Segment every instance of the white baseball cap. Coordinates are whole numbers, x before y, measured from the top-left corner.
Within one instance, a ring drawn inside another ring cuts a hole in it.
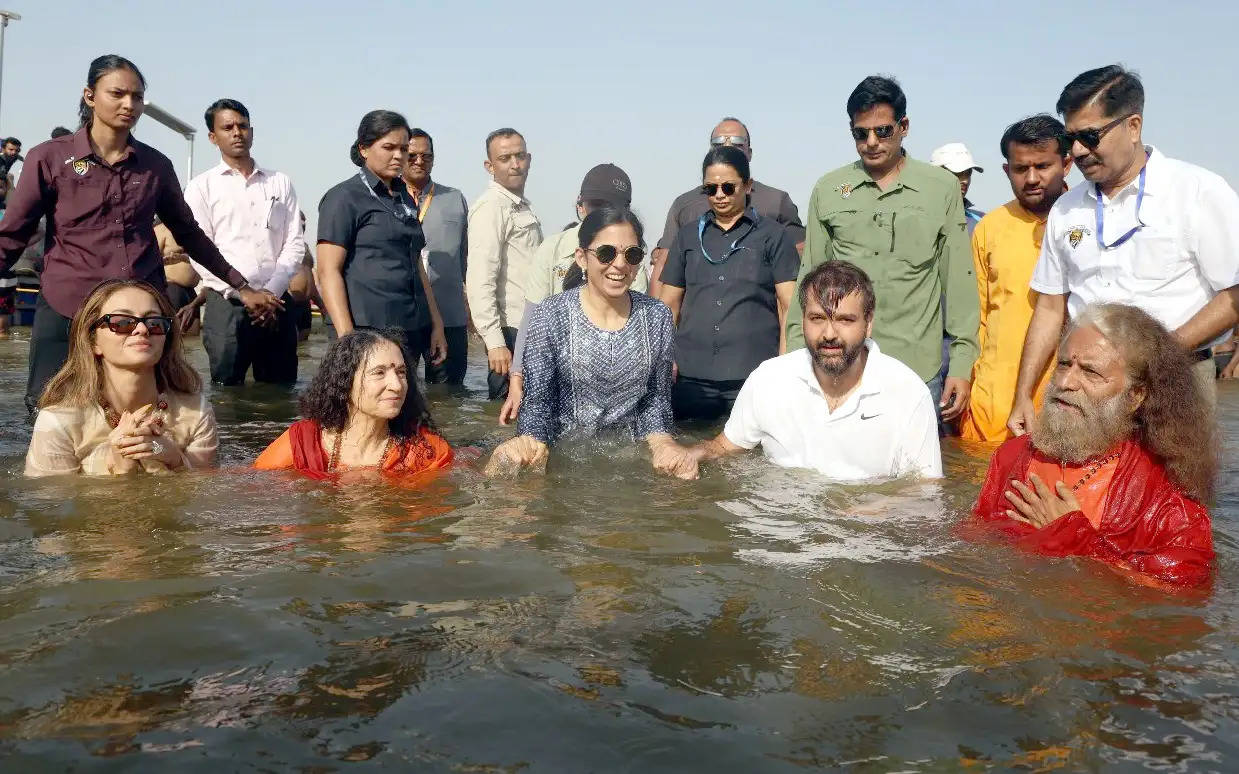
[[[948,143],[934,150],[931,155],[929,161],[931,165],[942,167],[957,174],[970,169],[983,174],[983,168],[976,164],[970,152],[963,143]]]

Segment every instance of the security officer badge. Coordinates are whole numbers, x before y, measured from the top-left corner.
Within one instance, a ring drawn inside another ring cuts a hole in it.
[[[1083,225],[1078,225],[1072,227],[1068,232],[1067,238],[1070,245],[1073,250],[1078,247],[1083,240],[1085,236],[1090,235],[1091,231]]]
[[[853,190],[853,187],[851,183],[845,183],[835,188],[840,194],[843,199],[849,198]]]
[[[83,176],[89,171],[90,162],[86,158],[72,161],[72,170],[79,176]]]

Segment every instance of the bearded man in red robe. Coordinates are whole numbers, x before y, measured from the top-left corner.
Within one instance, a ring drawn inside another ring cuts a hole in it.
[[[1177,586],[1197,586],[1210,580],[1214,556],[1210,518],[1204,504],[1211,500],[1218,463],[1218,443],[1213,408],[1192,372],[1193,359],[1171,334],[1144,311],[1124,304],[1103,304],[1088,306],[1073,322],[1058,351],[1057,366],[1031,434],[1010,439],[996,451],[972,516],[1025,548],[1052,556],[1076,555],[1102,560],[1140,581]]]

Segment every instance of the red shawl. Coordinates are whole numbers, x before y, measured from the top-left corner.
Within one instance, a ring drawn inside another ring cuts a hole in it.
[[[402,475],[412,475],[449,466],[454,458],[450,445],[442,438],[429,430],[423,429],[410,442],[392,449],[381,463],[381,472]],[[329,456],[321,441],[321,429],[317,423],[311,420],[300,420],[291,425],[287,433],[294,467],[298,471],[312,478],[327,479],[335,476],[335,472],[329,472]]]
[[[1138,443],[1128,440],[1122,447],[1098,529],[1093,527],[1083,512],[1075,511],[1038,530],[1010,519],[1004,513],[1010,506],[1004,495],[1011,479],[1024,481],[1035,451],[1027,435],[1008,440],[996,450],[972,516],[1016,541],[1021,548],[1053,556],[1079,555],[1111,563],[1178,587],[1204,584],[1210,577],[1214,556],[1210,518],[1206,508],[1186,495],[1170,481],[1163,467]]]
[[[321,430],[315,421],[302,419],[289,426],[289,438],[294,460],[295,468],[300,472],[318,476],[325,476],[328,472],[329,458],[321,442]]]

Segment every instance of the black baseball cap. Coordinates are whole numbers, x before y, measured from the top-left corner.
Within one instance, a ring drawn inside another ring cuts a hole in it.
[[[617,206],[626,208],[631,205],[632,198],[630,177],[615,164],[606,163],[595,166],[586,173],[580,189],[580,201],[601,200]]]

